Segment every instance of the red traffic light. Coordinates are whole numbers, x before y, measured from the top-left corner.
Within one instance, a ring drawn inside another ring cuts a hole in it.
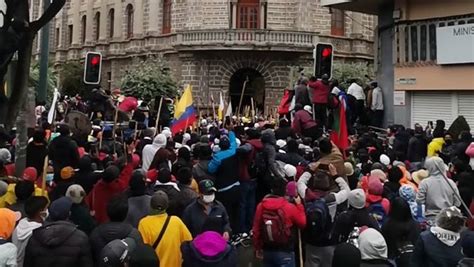
[[[93,56],[91,59],[91,64],[94,66],[99,64],[100,62],[100,56]]]
[[[329,57],[332,53],[332,49],[330,48],[324,48],[322,51],[322,57]]]

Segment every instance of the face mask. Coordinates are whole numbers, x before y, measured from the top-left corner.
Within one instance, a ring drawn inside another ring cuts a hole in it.
[[[49,213],[48,209],[45,210],[40,213],[40,216],[43,221],[45,221],[48,216],[49,216]]]
[[[210,194],[212,195],[203,195],[203,202],[207,204],[211,203],[213,202],[215,198],[215,194]]]

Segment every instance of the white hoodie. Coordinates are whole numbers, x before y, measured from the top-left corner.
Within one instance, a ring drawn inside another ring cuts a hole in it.
[[[360,234],[358,238],[359,246],[360,251],[362,260],[385,259],[387,259],[388,251],[387,245],[385,240],[381,233],[376,230],[372,228],[368,228],[368,229],[364,231]]]
[[[149,169],[155,155],[157,151],[161,148],[162,148],[166,147],[167,141],[166,136],[163,134],[158,134],[154,139],[152,144],[147,145],[143,148],[142,155],[142,167],[143,171],[147,172]]]
[[[25,250],[30,237],[31,237],[33,231],[43,225],[37,222],[31,221],[27,218],[22,218],[19,222],[16,228],[13,233],[12,238],[12,242],[17,248],[17,257],[18,267],[22,267],[24,262]]]

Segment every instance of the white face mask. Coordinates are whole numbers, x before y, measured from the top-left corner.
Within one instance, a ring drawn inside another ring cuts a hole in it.
[[[45,210],[40,213],[40,216],[43,221],[45,221],[48,216],[49,216],[49,213],[48,209]]]
[[[202,200],[203,198],[203,202],[207,204],[212,203],[215,199],[215,194],[210,194],[212,195],[203,195]]]

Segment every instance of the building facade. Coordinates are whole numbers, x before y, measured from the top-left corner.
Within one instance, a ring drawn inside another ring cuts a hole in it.
[[[336,60],[371,62],[373,58],[373,31],[376,21],[371,15],[326,8],[308,0],[67,0],[66,5],[52,24],[50,50],[57,65],[72,60],[82,60],[87,51],[101,51],[104,57],[102,73],[102,86],[107,89],[119,87],[122,73],[133,66],[134,58],[145,58],[150,55],[161,55],[166,59],[175,78],[182,84],[192,83],[195,96],[204,106],[212,96],[216,98],[219,92],[231,97],[233,103],[239,97],[244,81],[248,79],[244,102],[253,97],[259,106],[274,106],[290,81],[289,73],[291,69],[301,67],[312,68],[313,62],[312,51],[316,42],[333,43]],[[36,3],[39,8],[41,0],[30,0]],[[36,14],[33,7],[32,15]]]
[[[378,41],[379,45],[378,58],[379,77],[386,94],[386,106],[392,106],[393,112],[387,114],[387,121],[413,126],[416,122],[426,126],[428,121],[445,120],[448,126],[461,114],[473,128],[474,124],[474,1],[456,0],[451,1],[433,0],[428,2],[421,0],[387,0],[374,2],[370,0],[358,1],[348,0],[323,0],[322,4],[326,6],[378,15],[379,20]]]

